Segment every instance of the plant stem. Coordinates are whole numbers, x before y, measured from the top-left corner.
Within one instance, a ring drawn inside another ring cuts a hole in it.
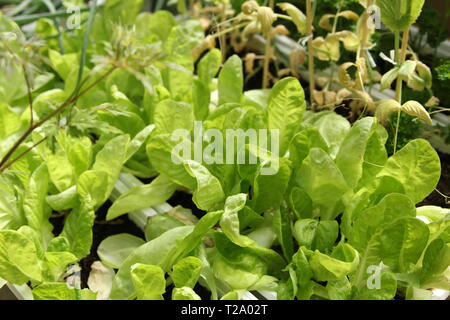
[[[70,16],[73,14],[69,12],[66,12],[66,10],[61,10],[53,13],[47,13],[49,12],[44,13],[32,14],[30,15],[20,16],[9,18],[13,21],[20,25],[27,24],[38,20],[42,18],[48,18],[65,17]],[[84,8],[80,8],[80,12],[90,11],[88,7]]]
[[[36,143],[34,144],[30,147],[25,150],[20,154],[4,166],[0,169],[0,173],[4,172],[4,171],[10,167],[16,162],[19,160],[36,147],[46,140],[49,137],[44,137]]]
[[[336,32],[338,20],[339,19],[339,15],[342,9],[343,4],[343,0],[341,0],[339,3],[337,12],[335,16],[332,30],[332,34],[334,34]]]
[[[403,31],[402,43],[401,52],[399,52],[399,42],[398,44],[399,36],[398,30],[395,34],[395,38],[396,42],[395,46],[396,52],[396,56],[398,67],[400,67],[405,62],[406,54],[409,38],[409,27]],[[400,76],[397,78],[396,89],[396,100],[401,106],[402,102],[402,80]],[[401,110],[399,110],[397,114],[397,118],[395,131],[394,142],[394,155],[397,151],[398,133],[400,124]]]
[[[271,55],[271,41],[269,33],[268,32],[265,36],[266,41],[265,42],[265,49],[263,63],[263,77],[262,88],[264,89],[268,88],[269,84],[269,74],[270,70],[269,70]]]
[[[220,31],[211,35],[209,35],[213,38],[221,37],[223,35],[227,33],[231,32],[247,25],[249,23],[248,21],[243,23],[242,23],[229,28],[222,30],[218,30]]]
[[[57,17],[52,19],[53,20],[57,33],[58,44],[60,48],[61,53],[64,54],[64,49],[62,36],[61,29],[59,25]],[[43,4],[44,3],[51,13],[55,13],[56,11],[56,9],[53,3],[49,0],[42,0]]]
[[[362,22],[363,25],[361,26],[362,30],[362,37],[360,46],[359,51],[359,56],[365,58],[365,50],[366,48],[369,35],[368,20],[369,22],[370,16],[368,10],[366,9],[364,12]],[[372,0],[367,0],[367,7],[368,9],[372,4]]]
[[[27,93],[30,110],[30,126],[32,126],[34,121],[33,106],[32,87],[30,80],[27,73],[26,68],[24,64],[22,64],[22,68],[24,75],[26,85],[27,89]]]
[[[70,97],[57,108],[39,121],[32,124],[20,137],[9,150],[5,155],[0,162],[0,174],[6,169],[5,165],[14,153],[35,129],[41,126],[46,122],[55,116],[59,114],[69,105],[75,102],[82,96],[94,87],[113,72],[117,67],[113,65],[112,67],[84,90],[77,94],[73,93]],[[16,157],[13,161],[16,161]]]
[[[308,57],[309,77],[310,99],[310,104],[312,109],[314,109],[313,106],[313,95],[315,88],[314,66],[313,45],[312,46],[313,36],[312,26],[313,20],[311,2],[311,0],[307,0],[306,2],[307,22],[307,28],[308,44],[307,42],[308,50]]]
[[[89,16],[87,22],[86,29],[84,33],[81,51],[78,74],[75,89],[75,95],[77,95],[83,84],[82,82],[83,78],[84,69],[86,64],[87,56],[87,51],[89,43],[89,38],[92,26],[94,21],[97,4],[97,0],[93,0],[90,9]],[[71,116],[71,110],[73,106],[69,106],[68,122],[70,122]]]
[[[221,33],[222,29],[222,27],[220,27],[219,30],[219,35],[220,33],[219,40],[220,48],[222,56],[222,61],[223,63],[226,59],[226,40],[225,33]],[[226,17],[226,12],[227,6],[225,1],[222,5],[220,16],[221,20],[221,23],[223,23],[227,20]]]

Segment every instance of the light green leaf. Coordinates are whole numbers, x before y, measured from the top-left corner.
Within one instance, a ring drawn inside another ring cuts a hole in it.
[[[372,237],[382,228],[400,218],[407,217],[415,217],[415,208],[414,204],[407,196],[400,194],[393,193],[386,196],[376,205],[365,210],[360,214],[356,216],[353,216],[353,228],[350,235],[348,235],[350,244],[360,251],[363,251]]]
[[[80,259],[82,259],[90,253],[93,237],[93,227],[95,216],[95,212],[89,198],[84,198],[81,202],[80,206],[72,211],[65,222],[61,236],[65,237],[70,242],[70,252],[72,253]]]
[[[153,265],[160,265],[167,256],[171,253],[172,249],[179,245],[186,236],[192,232],[193,228],[192,226],[185,226],[172,229],[166,232],[159,237],[142,245],[133,251],[125,260],[121,266],[114,280],[110,296],[111,299],[133,299],[136,295],[136,290],[132,282],[131,275],[131,267],[137,263]]]
[[[20,119],[19,115],[12,110],[7,104],[1,103],[0,104],[0,139],[3,139],[15,132],[18,127],[20,123]]]
[[[209,113],[209,106],[211,99],[211,93],[207,85],[199,80],[194,80],[193,85],[193,89],[192,93],[193,97],[194,115],[196,120],[205,120]]]
[[[97,154],[96,159],[92,168],[94,172],[102,172],[107,174],[107,181],[103,198],[93,199],[96,207],[103,204],[109,197],[117,180],[126,158],[128,146],[131,138],[127,135],[122,135],[114,138],[107,142],[103,148]]]
[[[389,176],[395,178],[404,186],[406,194],[412,199],[414,203],[419,203],[434,190],[440,178],[440,159],[436,152],[426,140],[421,139],[417,139],[410,142],[403,148],[387,160],[385,167],[378,173],[377,178],[381,178],[385,176]]]
[[[183,129],[192,130],[194,122],[194,117],[192,105],[183,102],[179,102],[171,100],[162,100],[156,107],[154,113],[154,118],[155,130],[154,134],[172,134],[175,130],[179,129]]]
[[[382,21],[387,27],[393,31],[401,31],[405,30],[413,24],[419,16],[423,7],[425,0],[377,0],[376,3],[379,7],[381,11],[381,17]]]
[[[356,295],[353,298],[356,300],[392,300],[395,296],[397,292],[397,281],[393,273],[381,270],[379,274],[380,280],[378,289],[375,285],[373,288],[368,286],[367,283],[359,288]],[[368,278],[366,282],[370,282],[371,279]],[[375,278],[378,275],[374,274]]]
[[[174,288],[173,292],[172,293],[172,300],[201,300],[200,296],[196,294],[194,290],[192,288],[188,287],[182,287],[180,288]]]
[[[169,178],[175,183],[192,190],[195,189],[196,181],[186,170],[183,164],[184,159],[185,160],[191,159],[192,142],[185,137],[180,137],[180,140],[176,141],[171,140],[172,136],[169,134],[162,134],[151,138],[147,145],[147,154],[153,167],[160,173],[163,174]],[[187,149],[188,154],[178,154],[175,149],[181,147]]]
[[[197,223],[194,228],[192,232],[183,239],[184,240],[171,250],[170,254],[167,255],[161,265],[165,270],[169,270],[173,264],[199,246],[202,240],[211,229],[218,223],[220,219],[223,214],[223,211],[213,211],[215,212],[210,212],[203,216]]]
[[[299,219],[303,219],[312,217],[312,200],[304,190],[298,187],[294,187],[291,191],[289,198],[289,203],[297,218]]]
[[[209,51],[198,63],[197,72],[200,80],[206,85],[211,89],[210,85],[211,81],[217,74],[222,62],[222,58],[221,51],[215,48]]]
[[[32,293],[35,300],[96,300],[96,294],[88,289],[79,290],[69,287],[66,283],[54,282],[48,282],[40,285],[33,289]]]
[[[145,238],[149,241],[154,239],[158,237],[165,232],[171,229],[182,226],[188,225],[173,217],[168,214],[156,214],[148,219],[147,224],[145,228]]]
[[[142,145],[144,145],[150,135],[156,126],[152,124],[147,126],[136,135],[130,142],[128,146],[127,153],[126,157],[124,162],[125,162],[132,158],[133,155],[138,152]]]
[[[351,295],[352,288],[350,283],[347,278],[348,277],[342,277],[344,278],[334,281],[329,281],[326,286],[327,291],[329,296],[331,300],[349,300]]]
[[[243,78],[242,61],[237,55],[233,55],[226,61],[219,75],[219,81],[218,85],[219,91],[219,106],[226,103],[240,103],[243,92]]]
[[[247,149],[250,155],[258,159],[258,164],[254,165],[250,164],[239,165],[238,169],[241,176],[247,178],[252,185],[253,189],[253,196],[248,205],[257,213],[262,213],[272,208],[277,208],[283,199],[286,190],[291,176],[290,160],[284,157],[278,157],[276,152],[272,153],[260,147],[253,145],[248,145]]]
[[[336,157],[336,163],[347,183],[351,188],[355,188],[362,176],[363,172],[363,165],[367,147],[371,134],[375,131],[378,125],[374,118],[366,117],[355,122],[343,141]]]
[[[429,244],[425,252],[420,273],[420,282],[423,287],[429,287],[438,288],[435,284],[446,278],[443,274],[447,270],[450,265],[450,244],[445,242],[440,239],[436,239]]]
[[[321,135],[327,143],[330,151],[330,157],[335,158],[338,152],[340,146],[342,142],[345,138],[351,126],[347,119],[333,112],[331,113],[323,112],[316,115],[319,117],[313,122],[312,126],[318,129]]]
[[[133,251],[144,244],[146,242],[144,240],[135,236],[125,233],[120,234],[116,234],[108,237],[101,242],[97,250],[97,253],[103,263],[108,266],[115,269],[119,269],[122,264]]]
[[[77,188],[78,187],[74,186],[60,193],[51,196],[47,196],[46,198],[47,202],[52,209],[56,211],[59,211],[68,210],[72,208],[76,207],[78,199],[77,196]]]
[[[296,181],[307,193],[314,203],[324,206],[329,207],[341,199],[344,193],[348,191],[348,186],[340,170],[327,153],[321,149],[312,148],[308,156],[304,161],[297,175]]]
[[[300,128],[302,118],[306,107],[303,89],[297,79],[291,77],[287,77],[276,83],[271,92],[269,100],[268,113],[268,128],[272,130],[277,129],[279,130],[280,148],[280,155],[284,155],[288,148],[291,140]]]
[[[346,252],[338,257],[329,256],[316,250],[309,261],[315,279],[319,281],[336,281],[354,272],[358,266],[359,260],[358,252],[348,244],[342,244],[334,250],[346,251]]]
[[[163,10],[160,10],[153,13],[145,12],[140,13],[137,17],[135,22],[136,26],[137,36],[141,39],[146,43],[150,43],[158,41],[166,41],[169,35],[171,30],[177,23],[175,18],[171,12]]]
[[[310,149],[314,148],[318,148],[322,149],[326,152],[328,152],[328,146],[326,141],[322,137],[319,132],[316,128],[309,128],[304,130],[303,130],[294,136],[290,144],[289,149],[289,158],[292,162],[293,167],[297,169],[301,167],[303,160],[308,156]]]
[[[226,259],[220,255],[216,256],[213,262],[213,268],[215,277],[224,281],[231,289],[236,290],[247,289],[258,282],[260,278],[264,275],[266,266],[257,256],[241,254],[242,263],[239,264],[231,263]]]
[[[178,288],[186,287],[193,288],[197,282],[200,276],[202,269],[202,261],[196,257],[190,256],[192,257],[187,257],[177,262],[173,267],[173,271],[171,275],[175,285]]]
[[[164,275],[165,274],[161,267],[155,265],[139,264],[139,263],[131,266],[131,276],[133,284],[136,289],[137,300],[163,300],[162,294],[165,292],[166,282]]]
[[[233,242],[238,245],[242,247],[247,247],[253,245],[255,242],[249,238],[240,234],[240,230],[238,212],[244,208],[247,199],[247,195],[243,193],[228,197],[225,202],[225,207],[224,212],[220,220],[220,225],[223,231],[228,238]]]
[[[112,206],[108,209],[107,220],[111,220],[116,218],[123,214],[151,207],[155,205],[163,203],[172,196],[176,189],[177,185],[175,184],[164,175],[160,175],[151,182],[151,183],[133,188],[128,191],[115,200]]]
[[[275,211],[273,222],[273,226],[279,242],[281,245],[284,256],[287,261],[290,261],[294,253],[294,249],[292,233],[292,223],[287,208],[282,207]]]
[[[41,239],[45,244],[52,236],[51,231],[53,227],[49,222],[48,219],[51,213],[45,199],[48,191],[48,185],[49,181],[47,167],[43,164],[34,171],[30,179],[29,184],[24,197],[23,209],[29,226],[39,233],[41,234]]]
[[[8,230],[0,230],[0,277],[11,283],[20,285],[26,283],[31,280],[41,281],[42,278],[40,266],[35,245],[30,239],[16,231]]]
[[[203,166],[197,162],[192,160],[185,160],[184,165],[188,173],[197,180],[197,186],[194,192],[193,196],[193,200],[197,207],[203,210],[207,211],[213,208],[214,206],[223,201],[225,195],[223,191],[219,180],[214,176]]]
[[[72,186],[75,182],[75,178],[72,165],[70,163],[64,151],[59,149],[55,154],[50,154],[47,158],[47,164],[49,171],[50,178],[52,182],[60,192],[67,189]]]
[[[103,171],[88,170],[83,173],[79,178],[76,187],[76,191],[82,198],[89,197],[91,198],[94,206],[99,207],[105,201],[108,199],[109,195],[108,191],[110,182],[109,183],[109,178],[107,173]]]
[[[339,226],[337,222],[329,220],[329,221],[324,220],[320,221],[313,219],[303,219],[297,221],[294,226],[294,235],[296,239],[300,246],[304,246],[309,249],[314,250],[318,250],[323,252],[327,249],[333,246],[337,239],[339,230]]]
[[[43,271],[43,275],[44,281],[55,282],[59,280],[64,275],[67,270],[68,265],[76,263],[79,259],[71,253],[67,252],[45,252],[45,261]]]

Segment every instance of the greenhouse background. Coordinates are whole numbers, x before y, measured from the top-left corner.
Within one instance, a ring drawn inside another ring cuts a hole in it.
[[[228,1],[142,0],[0,0],[0,300],[449,300],[450,285],[450,1],[412,0],[232,0]]]

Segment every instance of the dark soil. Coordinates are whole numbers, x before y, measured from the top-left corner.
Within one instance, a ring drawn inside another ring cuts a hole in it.
[[[186,192],[180,191],[176,191],[172,198],[167,201],[167,203],[168,203],[174,207],[179,206],[179,205],[185,208],[190,209],[191,209],[192,212],[196,217],[201,218],[206,212],[199,209],[197,207],[193,201],[192,200],[192,195]]]
[[[112,203],[108,201],[96,211],[96,217],[93,229],[93,242],[90,254],[79,262],[81,269],[81,280],[82,288],[87,288],[87,282],[91,269],[92,263],[100,259],[97,254],[97,249],[102,240],[112,235],[123,233],[131,234],[139,237],[144,238],[144,233],[125,215],[121,216],[121,217],[111,221],[106,221],[106,216],[108,209]],[[64,221],[64,217],[52,218],[51,221],[55,227],[53,231],[55,235],[60,233],[62,229]]]

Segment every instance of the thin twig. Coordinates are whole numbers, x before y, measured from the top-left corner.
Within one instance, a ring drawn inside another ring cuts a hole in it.
[[[306,0],[307,22],[307,30],[308,40],[307,44],[308,50],[308,58],[309,76],[310,98],[310,103],[313,110],[313,104],[314,100],[313,96],[315,88],[314,67],[313,44],[312,45],[313,37],[312,25],[313,21],[313,15],[311,3],[311,0]]]
[[[0,173],[4,172],[4,171],[10,167],[16,162],[22,158],[32,150],[46,140],[49,137],[44,137],[44,138],[40,140],[32,146],[23,151],[23,152],[13,159],[0,169]]]
[[[41,120],[32,124],[22,135],[16,142],[9,150],[5,155],[0,162],[0,173],[4,171],[4,167],[5,163],[7,163],[9,159],[17,149],[35,129],[39,127],[49,120],[63,111],[65,107],[75,102],[82,96],[94,87],[113,72],[117,67],[113,66],[94,82],[85,89],[76,95],[74,93],[64,102],[57,108],[46,116]]]
[[[398,40],[399,36],[399,32],[395,32],[396,50],[396,56],[399,67],[405,62],[407,47],[409,39],[409,27],[403,32],[401,52],[399,52],[398,45],[399,47]],[[398,76],[396,87],[396,100],[401,106],[402,100],[402,78]],[[395,131],[394,142],[394,149],[393,153],[395,154],[397,150],[398,133],[399,131],[401,112],[401,108],[397,114],[397,119]]]
[[[262,88],[264,89],[268,88],[269,84],[269,75],[270,69],[269,71],[270,62],[272,54],[271,45],[271,39],[268,31],[265,36],[265,41],[266,39],[265,46],[264,56],[263,63],[263,71]]]
[[[28,76],[28,74],[25,66],[22,62],[22,68],[24,73],[25,83],[26,83],[28,100],[30,108],[30,126],[32,126],[34,121],[33,106],[32,87],[32,85]]]

